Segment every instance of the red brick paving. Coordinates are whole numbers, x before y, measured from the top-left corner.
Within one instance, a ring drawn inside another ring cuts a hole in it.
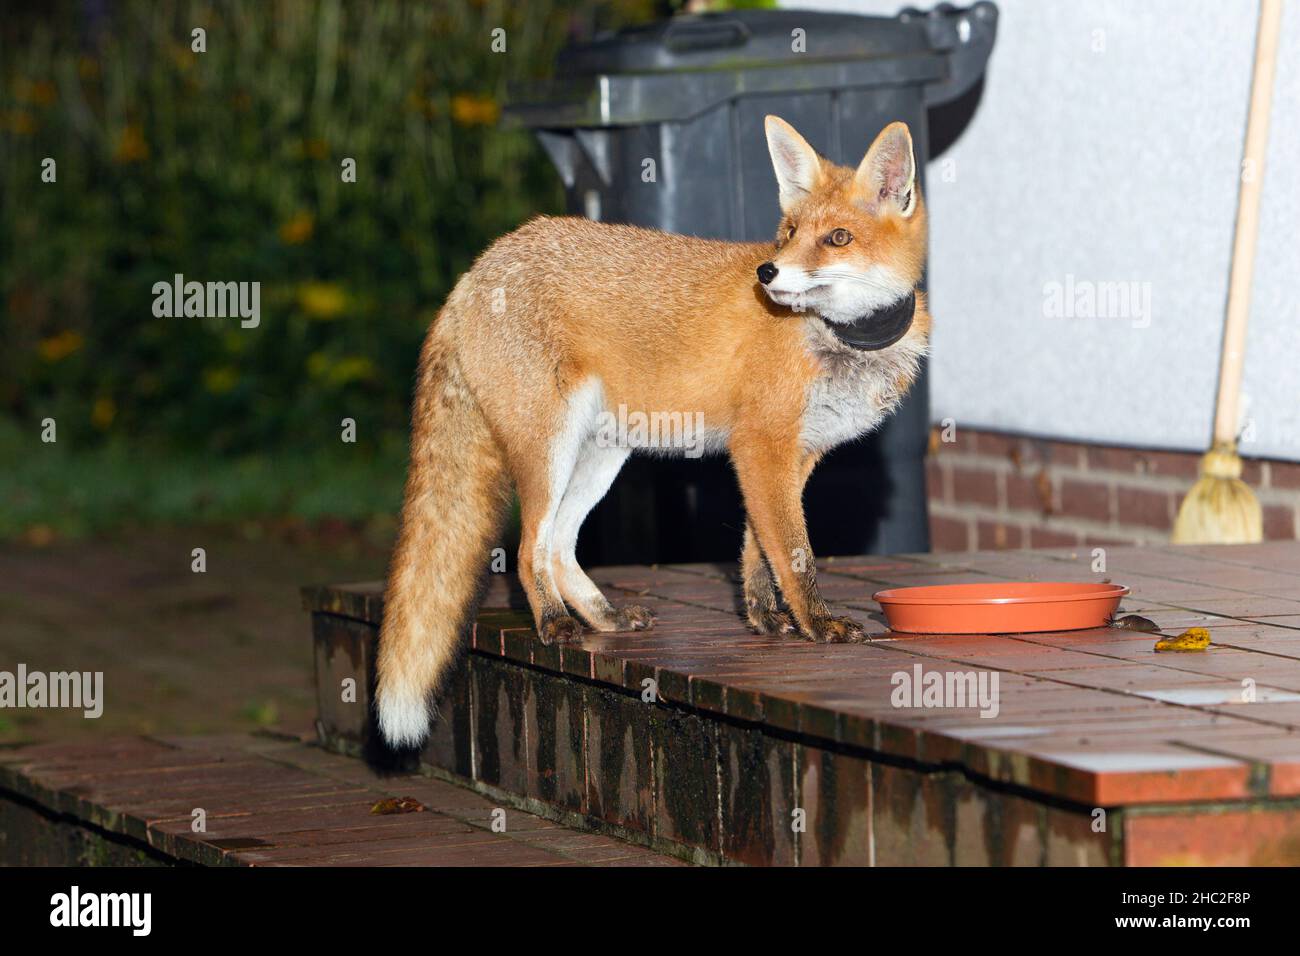
[[[757,708],[771,725],[829,723],[844,741],[915,761],[955,760],[974,773],[1087,805],[1126,805],[1296,795],[1300,774],[1300,542],[1270,542],[1254,546],[1111,548],[1105,554],[1106,570],[1093,572],[1093,549],[847,558],[823,562],[820,580],[829,601],[866,623],[873,642],[857,646],[826,646],[752,635],[737,618],[731,568],[703,565],[595,569],[593,576],[608,592],[651,605],[660,613],[656,630],[638,634],[590,635],[577,645],[542,649],[526,627],[480,626],[476,648],[505,656],[637,689],[645,675],[657,677],[663,695],[704,709]],[[882,587],[997,580],[1112,580],[1133,588],[1120,612],[1141,612],[1172,633],[1193,625],[1209,627],[1215,644],[1203,654],[1156,654],[1153,635],[1108,629],[1052,634],[991,636],[914,636],[889,634],[870,595]],[[892,676],[919,663],[929,670],[998,672],[1001,706],[997,718],[981,718],[976,710],[896,708],[891,705]],[[507,604],[505,582],[496,580],[487,604]],[[1243,701],[1245,688],[1253,687],[1254,702]]]
[[[1108,548],[1103,571],[1093,571],[1093,549],[843,558],[822,562],[820,581],[829,601],[865,623],[874,641],[861,646],[825,646],[749,634],[738,618],[732,568],[703,565],[595,569],[592,576],[612,594],[653,606],[660,617],[653,632],[588,636],[578,645],[543,649],[522,620],[512,618],[513,627],[481,624],[474,645],[482,651],[639,690],[645,676],[656,677],[663,697],[779,726],[838,719],[842,741],[917,761],[951,760],[978,774],[1084,804],[1128,805],[1187,800],[1229,800],[1296,794],[1300,768],[1300,542],[1270,542],[1254,546]],[[1133,588],[1120,612],[1141,612],[1172,633],[1193,625],[1209,627],[1215,644],[1203,654],[1156,654],[1153,635],[1106,629],[1054,634],[987,636],[914,636],[889,634],[870,595],[882,587],[997,580],[1113,580]],[[926,669],[998,672],[1001,706],[997,718],[981,718],[975,709],[896,709],[890,704],[891,678],[921,662]],[[378,586],[362,585],[347,589],[371,619],[378,620]],[[521,604],[499,577],[489,592],[486,605]],[[1242,700],[1248,681],[1256,700]]]
[[[606,835],[573,830],[534,815],[504,806],[505,833],[492,831],[495,802],[472,791],[424,776],[378,777],[359,760],[331,754],[298,740],[249,735],[105,739],[92,745],[42,744],[0,753],[0,787],[61,813],[148,845],[174,859],[209,865],[276,866],[676,866],[682,863]],[[427,808],[422,812],[376,816],[370,808],[387,797],[413,797]],[[194,809],[206,812],[206,830],[192,831]]]

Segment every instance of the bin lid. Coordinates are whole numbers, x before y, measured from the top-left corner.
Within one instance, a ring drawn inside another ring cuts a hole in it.
[[[943,4],[926,14],[907,9],[894,18],[788,10],[753,10],[683,16],[605,34],[588,43],[571,46],[560,54],[555,78],[513,91],[506,115],[528,127],[552,129],[612,127],[691,119],[734,97],[912,85],[923,88],[927,104],[946,102],[970,87],[982,72],[996,34],[997,10],[988,0],[980,0],[967,10]]]
[[[747,10],[696,15],[682,15],[649,24],[606,32],[591,42],[567,47],[558,58],[557,75],[572,77],[614,73],[672,71],[785,65],[815,59],[862,59],[928,52],[932,49],[924,25],[917,20],[791,10]],[[795,30],[803,30],[804,50],[794,52]]]

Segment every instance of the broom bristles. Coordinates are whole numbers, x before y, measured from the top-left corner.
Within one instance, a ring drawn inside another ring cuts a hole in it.
[[[1173,529],[1172,542],[1182,544],[1237,544],[1262,542],[1262,515],[1260,506],[1251,489],[1241,478],[1242,463],[1233,444],[1220,444],[1212,448],[1200,462],[1200,476],[1182,502]]]

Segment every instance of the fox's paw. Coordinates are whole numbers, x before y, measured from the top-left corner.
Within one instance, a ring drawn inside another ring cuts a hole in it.
[[[558,615],[543,620],[539,629],[538,635],[543,644],[548,645],[559,643],[570,643],[580,639],[584,631],[582,624],[572,616],[566,615]]]
[[[617,631],[631,631],[651,629],[655,621],[655,615],[649,608],[638,605],[628,605],[618,609],[615,616]]]
[[[750,607],[747,612],[747,620],[752,629],[760,634],[776,636],[798,634],[798,627],[796,621],[789,612],[776,608],[764,608]]]
[[[865,640],[865,628],[851,617],[827,617],[813,618],[809,627],[804,633],[811,641],[830,643],[859,643]]]

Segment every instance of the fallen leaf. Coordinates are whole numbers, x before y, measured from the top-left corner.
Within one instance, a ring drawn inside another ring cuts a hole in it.
[[[1174,651],[1183,652],[1204,651],[1210,644],[1210,633],[1206,628],[1195,627],[1187,630],[1176,637],[1162,639],[1155,644],[1155,651]]]
[[[382,800],[374,804],[371,809],[370,814],[383,815],[425,812],[426,808],[414,798],[408,797],[394,798],[396,797]]]
[[[1129,614],[1112,621],[1111,626],[1121,629],[1151,633],[1160,633],[1160,627],[1149,619],[1135,614]]]

